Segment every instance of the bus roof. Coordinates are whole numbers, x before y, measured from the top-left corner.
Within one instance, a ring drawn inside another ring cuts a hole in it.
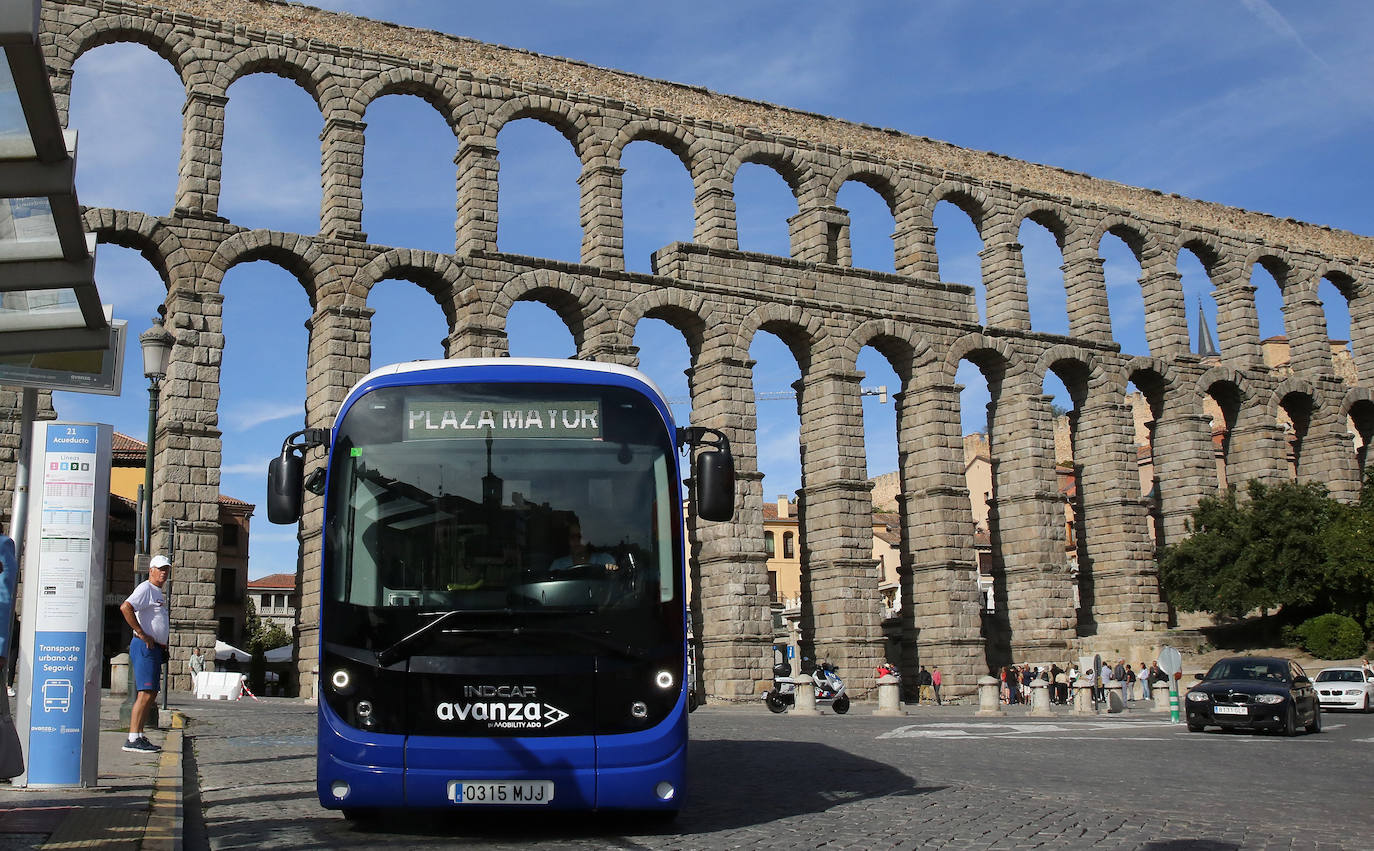
[[[669,402],[663,393],[650,378],[638,370],[617,364],[569,359],[500,357],[496,358],[462,358],[435,360],[418,360],[388,365],[374,370],[358,381],[345,397],[345,409],[349,401],[363,386],[376,379],[393,376],[477,367],[528,367],[557,369],[583,373],[601,373],[628,377],[642,383],[657,396],[664,410],[669,411]]]

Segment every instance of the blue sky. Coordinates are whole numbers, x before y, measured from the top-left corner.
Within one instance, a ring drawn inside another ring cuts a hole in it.
[[[1133,184],[1368,234],[1374,233],[1374,52],[1374,6],[1363,2],[1267,3],[1260,0],[1136,4],[1070,3],[612,3],[587,0],[515,4],[454,4],[437,0],[314,0],[314,5],[555,55],[899,130]],[[293,277],[263,261],[238,266],[225,277],[222,492],[261,505],[266,461],[302,418],[308,304]],[[80,132],[78,191],[82,203],[167,213],[175,191],[183,92],[170,66],[142,45],[109,45],[82,56],[74,71],[71,126]],[[279,77],[254,74],[229,89],[220,213],[240,225],[312,233],[318,231],[320,113],[304,90]],[[415,98],[392,95],[369,109],[364,184],[364,228],[373,242],[451,252],[454,214],[454,137],[434,110]],[[580,244],[576,157],[552,128],[522,120],[501,132],[500,249],[576,261]],[[647,272],[650,251],[692,235],[691,184],[680,163],[662,148],[636,142],[624,155],[626,244],[629,268]],[[442,354],[443,318],[432,299],[408,282],[388,281],[374,290],[374,365]],[[787,218],[797,207],[781,178],[760,165],[743,168],[735,186],[742,249],[787,254]],[[155,272],[135,252],[101,245],[96,272],[103,297],[138,337],[164,293]],[[765,498],[793,493],[800,484],[795,406],[789,401],[760,401],[758,447]],[[1030,224],[1021,232],[1036,331],[1067,331],[1059,253],[1048,233]],[[140,439],[146,431],[146,389],[135,344],[130,347],[122,397],[56,395],[63,419],[104,421]],[[1128,353],[1146,353],[1137,266],[1126,247],[1109,236],[1103,248],[1115,337]],[[872,191],[850,184],[838,201],[851,212],[856,266],[892,271],[891,216]],[[944,203],[936,212],[941,277],[980,288],[977,235],[966,216]],[[686,397],[687,350],[681,336],[650,320],[635,335],[643,367],[671,396]],[[543,306],[521,304],[511,314],[512,354],[571,356],[571,336]],[[251,576],[294,569],[294,532],[269,525],[260,509],[252,533]],[[870,396],[864,408],[870,475],[896,469],[893,407]],[[781,341],[763,333],[753,345],[756,391],[786,391],[800,373]],[[1211,286],[1195,258],[1186,253],[1179,264],[1194,329],[1199,296],[1212,323]],[[975,369],[962,372],[965,431],[980,429],[987,393]],[[1257,273],[1262,336],[1283,333],[1277,286]],[[1328,283],[1321,292],[1333,338],[1349,333],[1345,305]],[[896,386],[895,375],[876,351],[864,350],[865,386]]]

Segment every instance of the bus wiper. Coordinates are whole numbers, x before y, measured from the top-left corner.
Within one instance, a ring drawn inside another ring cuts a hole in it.
[[[430,621],[377,653],[377,664],[382,667],[387,667],[403,658],[411,656],[409,648],[453,617],[461,615],[486,616],[499,615],[564,615],[595,614],[595,609],[580,610],[566,609],[456,609],[441,612]],[[510,634],[518,637],[522,632],[531,633],[532,629],[520,627],[503,628],[476,628],[457,630],[453,634]],[[573,630],[544,630],[549,633],[572,635],[587,635]],[[622,649],[611,643],[612,649]]]
[[[458,615],[472,613],[464,610],[449,610],[438,615],[432,620],[377,653],[377,662],[380,667],[388,667],[395,662],[410,655],[406,650],[413,644],[436,629],[440,625]]]

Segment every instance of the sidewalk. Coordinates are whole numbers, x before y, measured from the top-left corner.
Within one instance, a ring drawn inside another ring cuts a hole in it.
[[[101,699],[97,787],[89,788],[19,788],[0,780],[0,850],[45,848],[50,849],[100,848],[105,849],[180,849],[183,717],[175,706],[189,703],[191,695],[171,693],[172,710],[161,712],[165,730],[147,730],[148,739],[164,748],[160,754],[125,753],[121,748],[127,737],[127,727],[120,727],[119,709],[124,697],[104,691]]]

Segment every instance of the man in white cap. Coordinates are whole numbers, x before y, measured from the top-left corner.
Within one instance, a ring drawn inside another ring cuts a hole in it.
[[[166,662],[170,628],[169,612],[163,589],[170,573],[171,563],[167,556],[159,555],[150,559],[148,579],[138,585],[119,608],[133,632],[129,652],[137,694],[131,711],[131,728],[122,750],[132,752],[155,753],[161,750],[142,734],[149,711],[156,712],[156,697],[160,689],[161,665]]]

